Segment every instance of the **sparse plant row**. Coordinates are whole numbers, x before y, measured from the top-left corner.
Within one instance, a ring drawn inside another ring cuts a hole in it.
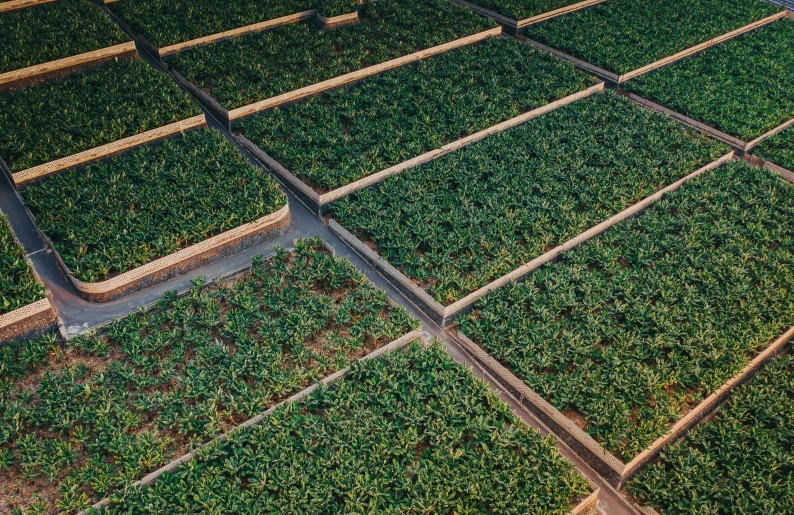
[[[546,13],[581,2],[583,0],[474,0],[469,3],[471,3],[502,15],[516,21],[520,21],[528,18]]]
[[[786,355],[775,359],[747,385],[735,393],[729,403],[721,407],[714,417],[695,430],[684,440],[665,450],[657,461],[646,468],[627,488],[635,498],[668,514],[711,513],[717,514],[742,513],[794,513],[794,457],[791,444],[794,439],[794,356]]]
[[[283,406],[261,424],[236,436],[233,440],[160,480],[148,489],[127,491],[117,497],[123,502],[107,513],[142,514],[192,512],[199,509],[223,513],[238,512],[242,506],[256,506],[257,513],[436,513],[565,514],[590,491],[587,483],[560,455],[551,438],[544,438],[524,426],[487,386],[449,356],[438,342],[426,350],[416,344],[404,351],[353,366],[351,373],[330,388],[322,388],[302,403]]]
[[[419,324],[401,308],[391,306],[385,294],[366,281],[350,262],[325,253],[319,240],[297,242],[294,253],[279,249],[272,259],[255,258],[251,273],[229,284],[202,288],[200,282],[181,300],[169,293],[152,309],[115,322],[101,334],[78,337],[62,345],[52,336],[0,348],[0,466],[3,470],[4,500],[21,513],[74,513],[249,418],[377,348],[407,333]]]
[[[480,44],[445,53],[366,80],[351,89],[340,89],[313,97],[302,103],[288,105],[257,114],[236,124],[235,128],[302,180],[318,191],[334,189],[478,131],[591,86],[595,83],[595,79],[576,69],[570,64],[513,39],[490,38]]]
[[[164,60],[186,78],[214,97],[227,109],[232,109],[392,59],[492,28],[492,23],[450,0],[377,0],[366,4],[360,10],[360,23],[329,30],[318,29],[314,23],[292,24],[269,31],[251,34],[167,56]]]
[[[220,133],[211,129],[203,129],[157,143],[146,145],[96,163],[50,176],[21,190],[24,200],[36,218],[38,226],[50,239],[63,260],[79,280],[86,282],[102,281],[274,212],[286,205],[287,199],[271,176],[250,165]]]
[[[357,2],[353,0],[228,0],[220,4],[214,0],[120,0],[107,5],[113,13],[129,25],[135,33],[145,38],[157,47],[162,47],[313,9],[318,9],[323,16],[329,17],[356,12]]]
[[[750,141],[794,117],[794,44],[794,20],[783,19],[712,48],[694,57],[687,58],[671,66],[659,69],[630,81],[624,86],[630,91],[731,135]]]
[[[763,142],[753,150],[753,153],[764,159],[780,166],[786,169],[794,171],[794,126]]]
[[[5,216],[0,212],[0,316],[32,303],[45,298],[44,288],[35,276],[31,267],[25,258],[23,249],[19,246]]]
[[[627,462],[668,430],[683,414],[741,370],[744,365],[794,323],[794,187],[775,174],[735,161],[689,182],[652,207],[644,215],[621,224],[533,273],[525,282],[508,286],[485,297],[460,323],[460,329],[563,413],[571,417],[611,453]]]
[[[13,173],[22,170],[200,114],[199,106],[167,76],[155,70],[141,59],[123,59],[32,86],[0,94],[0,154]]]
[[[560,108],[520,126],[495,135],[332,204],[331,210],[339,222],[362,239],[372,242],[381,256],[427,290],[439,303],[450,304],[653,193],[729,152],[727,147],[683,129],[667,117],[640,108],[609,93],[602,93]]]
[[[632,0],[610,0],[594,6],[529,27],[526,32],[527,37],[617,74],[624,74],[779,12],[781,8],[763,1],[729,0],[704,0],[697,2],[658,0],[648,0],[640,2]]]
[[[19,69],[123,43],[130,40],[98,7],[87,0],[60,0],[2,14],[2,37],[0,37],[0,73]]]

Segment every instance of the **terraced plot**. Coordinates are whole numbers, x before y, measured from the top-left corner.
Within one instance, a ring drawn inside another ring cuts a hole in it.
[[[102,281],[176,252],[188,246],[275,212],[286,204],[287,199],[270,176],[249,164],[221,134],[211,129],[203,129],[154,144],[143,146],[100,162],[56,174],[22,189],[22,196],[37,220],[38,226],[50,239],[63,260],[77,279],[86,282]]]
[[[794,117],[794,90],[790,86],[794,81],[794,47],[791,43],[794,38],[794,19],[785,19],[751,32],[666,68],[662,68],[628,82],[625,87],[630,91],[733,136],[750,141]]]
[[[3,36],[0,40],[0,73],[11,71],[123,43],[130,40],[97,6],[86,0],[60,0],[0,14]]]
[[[360,22],[330,30],[317,29],[314,23],[291,24],[270,31],[251,34],[167,56],[165,61],[188,80],[215,98],[227,109],[232,109],[274,96],[466,36],[492,28],[494,24],[449,0],[379,0],[365,4],[360,10]]]
[[[794,511],[794,475],[791,443],[794,437],[794,358],[788,354],[775,360],[756,376],[751,383],[736,392],[731,400],[718,411],[716,415],[677,444],[669,448],[626,488],[640,501],[670,514],[685,514],[694,512],[727,513],[789,513]]]
[[[582,10],[529,27],[526,33],[527,37],[617,74],[624,74],[779,12],[781,8],[762,1],[726,0],[708,0],[693,2],[678,0],[647,0],[640,2],[632,0],[611,0]]]
[[[252,271],[231,283],[203,288],[198,284],[180,300],[170,293],[153,309],[116,321],[99,335],[82,336],[62,345],[52,336],[0,348],[0,463],[4,468],[3,497],[10,507],[30,513],[74,513],[258,413],[414,328],[417,323],[400,308],[390,306],[384,293],[370,285],[350,263],[324,252],[319,241],[299,241],[294,252],[281,250],[270,260],[255,259]]]
[[[644,215],[624,222],[582,246],[563,254],[558,262],[541,267],[520,284],[514,284],[487,295],[460,323],[460,329],[619,459],[630,460],[660,436],[687,411],[741,370],[753,357],[794,324],[794,186],[775,174],[735,161],[691,181],[648,209]]]
[[[255,506],[260,513],[323,513],[328,512],[387,513],[525,513],[566,514],[590,491],[587,483],[559,455],[553,441],[525,428],[488,387],[448,356],[439,344],[424,350],[415,345],[404,352],[394,352],[382,358],[355,365],[347,377],[330,388],[321,389],[302,403],[283,406],[259,425],[237,435],[231,442],[180,470],[162,478],[147,490],[126,492],[123,502],[108,512],[131,514],[193,511],[207,505],[220,512],[231,512],[244,505]],[[239,482],[238,477],[249,477],[250,481]]]
[[[640,108],[607,92],[569,105],[389,179],[331,205],[332,214],[346,228],[373,246],[379,254],[443,304],[448,304],[502,276],[545,252],[725,154],[728,148],[684,130],[669,118]]]
[[[13,173],[67,156],[200,114],[199,106],[166,75],[158,72],[141,59],[123,59],[33,86],[0,94],[0,155]]]
[[[304,102],[277,108],[255,115],[236,124],[235,128],[300,179],[319,192],[336,188],[513,117],[592,86],[594,79],[564,62],[512,39],[491,38],[480,44],[450,52],[368,79],[352,89],[335,90],[309,99]]]
[[[25,258],[23,250],[18,243],[9,225],[6,217],[0,212],[0,316],[45,298],[44,288],[34,274],[32,269]]]
[[[159,48],[178,43],[314,9],[318,9],[322,15],[328,17],[356,12],[357,4],[354,0],[227,0],[221,4],[213,0],[124,0],[114,2],[108,5],[112,12],[129,25],[133,32],[140,35]]]

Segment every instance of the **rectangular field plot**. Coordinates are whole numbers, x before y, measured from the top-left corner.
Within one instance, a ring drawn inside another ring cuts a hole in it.
[[[0,38],[0,74],[121,44],[130,40],[102,11],[99,7],[86,0],[60,0],[9,12],[0,13],[3,34]]]
[[[557,434],[588,449],[590,463],[613,476],[610,480],[619,485],[665,444],[673,441],[704,416],[751,366],[781,348],[793,331],[786,331],[794,322],[794,186],[775,174],[734,161],[690,181],[652,206],[642,215],[624,222],[535,271],[521,283],[513,283],[483,298],[472,313],[460,318],[457,328],[540,397],[534,404],[561,427]]]
[[[449,305],[557,246],[726,154],[727,147],[685,130],[672,120],[606,92],[576,102],[382,182],[330,205],[333,217],[426,292],[438,303]]]
[[[322,16],[331,17],[356,12],[357,4],[354,0],[226,0],[220,3],[215,0],[119,0],[108,4],[110,10],[131,28],[133,32],[159,48],[279,18],[316,9]]]
[[[356,181],[489,127],[593,86],[595,79],[577,70],[570,64],[513,39],[489,38],[481,43],[449,52],[367,79],[354,88],[335,90],[306,100],[260,113],[235,124],[235,129],[317,194],[344,187]]]
[[[148,488],[127,490],[122,501],[107,514],[146,514],[196,511],[198,499],[221,512],[232,513],[241,505],[256,506],[258,511],[270,513],[317,513],[320,506],[328,513],[530,513],[557,514],[582,513],[577,504],[592,494],[589,485],[559,454],[552,439],[542,437],[516,419],[493,391],[454,360],[437,344],[425,350],[416,344],[403,351],[396,351],[355,366],[344,378],[297,403],[286,404],[257,425],[235,435],[231,441],[158,481]]]
[[[704,423],[683,440],[662,452],[659,458],[627,486],[627,490],[639,501],[667,514],[706,513],[723,513],[726,506],[736,513],[794,513],[794,484],[791,465],[794,460],[791,443],[794,438],[794,356],[786,355],[774,360],[748,384],[737,390],[730,402],[720,408],[712,419]]]
[[[794,44],[794,20],[787,18],[738,37],[695,56],[629,81],[625,86],[628,91],[746,142],[762,137],[769,131],[794,118]]]
[[[21,193],[39,228],[49,238],[79,290],[88,296],[132,287],[138,283],[127,284],[127,277],[138,277],[136,270],[221,234],[247,227],[286,208],[287,200],[272,177],[258,168],[251,166],[221,134],[211,129],[200,129],[158,143],[142,146],[120,155],[83,167],[55,174],[21,189]],[[222,242],[238,249],[249,238],[255,240],[266,233],[252,226],[252,234],[245,232],[238,236],[243,239]],[[289,218],[279,217],[280,228],[285,226]],[[165,272],[153,268],[152,274]],[[200,259],[191,255],[190,260]]]
[[[615,74],[622,75],[777,13],[782,9],[762,1],[730,0],[706,0],[695,2],[680,0],[647,0],[639,2],[634,0],[612,0],[528,27],[526,33],[527,37]]]
[[[178,299],[169,294],[153,308],[116,321],[98,334],[78,337],[62,344],[49,336],[0,348],[0,399],[0,455],[3,465],[3,498],[12,508],[39,507],[38,513],[74,513],[256,415],[315,382],[413,330],[419,324],[400,308],[391,306],[385,294],[370,284],[349,262],[329,255],[318,241],[300,241],[293,252],[281,250],[269,260],[256,259],[250,272],[222,284],[203,287],[197,284],[188,295]]]
[[[123,59],[32,86],[0,93],[0,156],[13,173],[19,172],[151,130],[201,114],[199,106],[166,75],[158,72],[141,59]]]
[[[225,108],[230,110],[393,59],[493,28],[494,24],[449,0],[378,0],[363,5],[359,13],[360,22],[333,29],[319,29],[314,22],[287,25],[268,31],[251,34],[192,49],[165,57],[165,62],[201,90],[209,94]]]
[[[759,144],[753,151],[754,154],[769,162],[771,162],[790,171],[794,171],[794,126]]]

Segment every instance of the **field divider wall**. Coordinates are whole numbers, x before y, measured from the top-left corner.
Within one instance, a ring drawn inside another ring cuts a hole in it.
[[[759,144],[776,135],[788,128],[794,126],[794,117],[773,129],[769,131],[761,136],[747,143],[744,149],[746,152],[751,150]]]
[[[133,55],[137,52],[133,40],[125,43],[51,61],[16,70],[0,73],[0,90],[12,87],[18,83],[34,79],[43,78],[51,74],[85,66],[89,64],[114,58]]]
[[[312,211],[322,217],[330,204],[359,190],[370,187],[390,177],[429,162],[500,132],[510,129],[556,109],[595,94],[604,90],[604,83],[600,82],[591,87],[517,116],[488,128],[382,170],[343,186],[322,194],[317,193],[312,187],[305,183],[254,143],[241,134],[235,136],[241,145],[281,179],[284,184]]]
[[[297,402],[313,394],[319,387],[321,383],[329,387],[346,376],[352,368],[347,367],[330,375],[282,401],[260,414],[253,417],[222,434],[198,448],[174,460],[126,487],[125,490],[134,489],[150,486],[162,476],[175,470],[181,466],[197,457],[207,450],[211,451],[231,439],[239,432],[260,424],[276,411],[284,405]],[[399,350],[420,339],[422,334],[421,330],[414,330],[361,358],[356,361],[364,362],[381,357],[385,354]],[[112,506],[111,500],[107,497],[92,506],[93,510],[101,510]],[[76,515],[88,515],[89,510],[83,510]]]
[[[41,235],[53,252],[59,265],[64,271],[75,288],[79,296],[92,302],[108,302],[182,274],[208,263],[269,240],[283,233],[292,220],[288,202],[283,207],[272,213],[251,222],[223,232],[197,243],[101,282],[87,283],[76,278],[63,260],[50,239],[40,230]]]
[[[586,62],[573,56],[550,47],[521,35],[515,37],[520,41],[525,42],[538,49],[551,53],[557,57],[571,62],[579,68],[595,75],[604,80],[614,83],[618,83],[621,77],[614,73]]]
[[[492,357],[464,334],[453,329],[448,331],[468,355],[495,377],[499,383],[545,424],[579,456],[613,486],[620,488],[666,447],[683,438],[688,432],[710,416],[728,399],[736,388],[750,380],[759,369],[785,349],[794,334],[794,327],[791,327],[754,358],[739,372],[682,417],[663,435],[625,464],[606,450],[594,439],[529,387],[509,370]]]
[[[790,182],[794,183],[794,172],[767,160],[759,156],[750,154],[744,154],[743,159],[752,166],[765,169],[779,175]]]
[[[46,3],[52,2],[57,0],[13,0],[0,3],[0,14],[30,7]]]
[[[618,77],[618,84],[622,83],[654,70],[674,63],[741,35],[745,33],[759,28],[786,17],[788,13],[784,10],[776,14],[749,24],[727,33],[713,38],[707,41],[689,48],[682,51],[629,72]]]
[[[23,338],[38,334],[57,326],[58,317],[52,302],[46,297],[10,312],[0,315],[0,345]]]
[[[473,292],[450,304],[445,306],[436,301],[431,295],[417,285],[402,272],[388,262],[335,220],[329,220],[329,226],[348,246],[370,264],[389,282],[414,302],[418,308],[442,327],[447,327],[459,316],[471,310],[476,302],[488,294],[514,281],[520,281],[543,265],[556,259],[563,253],[580,245],[623,221],[640,213],[669,193],[675,191],[687,182],[734,159],[736,154],[733,151],[704,166],[587,230]]]
[[[594,5],[604,2],[606,0],[584,0],[577,3],[524,19],[516,20],[500,14],[465,0],[453,0],[457,3],[468,8],[477,13],[493,19],[498,22],[514,29],[520,29],[539,22],[566,14]]]
[[[282,26],[306,21],[319,16],[316,9],[312,9],[306,11],[285,16],[210,35],[167,46],[159,48],[159,56],[161,57],[180,52],[184,50],[217,42],[227,39],[233,38],[252,33],[264,31]],[[356,19],[358,19],[358,12],[354,13]]]
[[[76,166],[82,165],[149,143],[190,130],[207,126],[204,114],[176,122],[113,142],[29,168],[12,174],[12,179],[15,185],[18,186]]]
[[[298,100],[332,89],[338,88],[401,66],[461,47],[469,45],[486,39],[490,37],[501,36],[503,28],[499,27],[491,29],[417,52],[387,61],[383,63],[345,74],[260,101],[237,108],[228,111],[228,117],[231,122],[267,109]]]
[[[662,106],[628,91],[619,88],[618,94],[624,96],[639,106],[664,114],[694,129],[710,135],[714,138],[725,143],[738,150],[743,152],[747,145],[747,143],[739,139],[677,112]]]

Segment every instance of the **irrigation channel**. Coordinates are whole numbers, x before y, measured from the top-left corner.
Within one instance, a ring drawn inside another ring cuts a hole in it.
[[[444,343],[450,355],[459,362],[471,367],[474,373],[489,383],[511,409],[528,424],[545,436],[551,433],[548,428],[501,387],[497,382],[470,360],[464,352],[443,329],[425,315],[353,251],[314,213],[305,206],[286,188],[281,188],[288,196],[292,220],[290,227],[284,234],[274,239],[137,292],[118,300],[105,303],[92,303],[78,296],[75,288],[59,266],[55,257],[42,240],[9,179],[5,174],[0,182],[0,204],[28,257],[50,293],[59,315],[62,335],[68,338],[94,330],[116,319],[154,303],[168,291],[184,292],[190,289],[192,280],[200,276],[210,281],[228,276],[250,265],[254,255],[271,256],[277,246],[288,248],[299,238],[321,237],[333,248],[337,255],[347,258],[378,287],[386,291],[390,298],[407,309],[413,316],[422,321],[423,338],[429,340],[435,336]],[[575,454],[566,444],[556,439],[560,453],[599,488],[599,513],[606,515],[641,515],[630,502]],[[264,170],[263,166],[243,149],[227,129],[202,107],[207,117],[208,124],[234,143],[252,164]],[[138,47],[140,55],[161,72],[160,66],[144,48]]]

